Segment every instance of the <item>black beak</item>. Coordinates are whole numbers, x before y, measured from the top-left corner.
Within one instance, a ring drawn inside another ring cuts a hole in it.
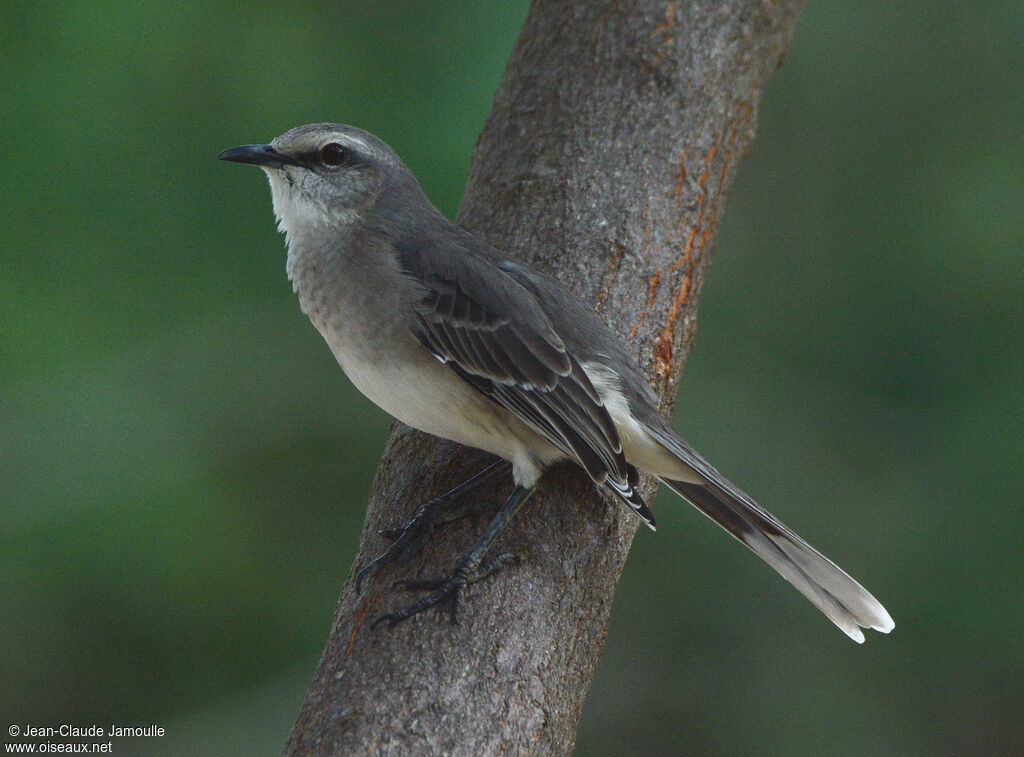
[[[274,150],[270,145],[255,145],[246,145],[230,148],[217,155],[219,159],[271,168],[280,168],[286,165],[301,166],[299,162]]]

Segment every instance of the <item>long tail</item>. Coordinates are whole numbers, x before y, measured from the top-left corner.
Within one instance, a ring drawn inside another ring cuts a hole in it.
[[[883,606],[855,580],[746,495],[731,486],[726,487],[713,480],[700,484],[662,478],[662,482],[686,499],[765,561],[804,595],[855,642],[864,643],[862,627],[887,633],[894,628],[894,622]]]

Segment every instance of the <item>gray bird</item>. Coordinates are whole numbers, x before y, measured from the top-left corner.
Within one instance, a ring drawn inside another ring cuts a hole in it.
[[[605,485],[653,529],[655,521],[638,491],[638,469],[652,473],[778,571],[854,641],[864,642],[862,627],[888,632],[895,626],[889,614],[869,592],[719,473],[674,431],[657,410],[657,399],[631,355],[598,316],[553,279],[503,257],[499,251],[448,220],[432,205],[411,173],[390,146],[366,131],[340,124],[314,124],[295,128],[266,145],[239,146],[220,153],[221,159],[260,166],[269,176],[275,215],[287,241],[287,270],[302,307],[354,385],[379,407],[411,427],[495,454],[500,460],[463,485],[421,508],[388,551],[361,572],[360,578],[398,556],[430,529],[438,508],[464,497],[485,481],[510,469],[515,483],[512,493],[450,576],[437,582],[406,582],[432,591],[407,607],[378,619],[393,624],[447,599],[456,603],[465,585],[493,572],[507,560],[505,554],[484,562],[487,550],[533,491],[546,467],[566,459],[579,463],[597,485]]]

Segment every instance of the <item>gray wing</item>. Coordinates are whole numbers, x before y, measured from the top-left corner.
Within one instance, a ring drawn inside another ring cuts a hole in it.
[[[607,485],[653,527],[653,517],[637,490],[638,471],[626,461],[615,425],[577,359],[568,350],[535,296],[487,258],[478,257],[463,249],[459,255],[426,256],[413,249],[401,257],[405,274],[414,279],[422,295],[414,307],[412,330],[418,340],[469,384],[527,424],[565,454],[579,463],[596,483]]]

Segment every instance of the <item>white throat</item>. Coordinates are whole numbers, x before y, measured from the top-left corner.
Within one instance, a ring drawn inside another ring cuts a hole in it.
[[[325,226],[328,219],[326,209],[300,192],[296,192],[285,173],[281,170],[265,169],[268,177],[272,195],[272,203],[279,231],[285,234],[290,249],[293,238],[306,236]]]

